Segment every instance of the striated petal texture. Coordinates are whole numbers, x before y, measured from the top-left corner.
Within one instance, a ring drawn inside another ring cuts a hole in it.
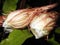
[[[58,16],[56,12],[46,12],[48,13],[44,13],[37,15],[39,16],[35,16],[33,20],[32,20],[30,24],[30,28],[33,34],[35,35],[36,39],[37,39],[49,34],[49,33],[53,28],[55,24],[57,17]]]

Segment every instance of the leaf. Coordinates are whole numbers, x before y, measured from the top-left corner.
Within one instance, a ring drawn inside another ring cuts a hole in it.
[[[56,39],[55,36],[55,34],[53,34],[52,38],[51,38],[47,41],[49,42],[53,45],[60,45],[55,39]],[[57,35],[60,34],[60,27],[56,28],[55,32]]]
[[[5,2],[3,6],[3,12],[7,14],[8,13],[16,9],[16,7],[18,0],[5,0]]]
[[[60,34],[60,27],[58,27],[57,29],[56,27],[55,33],[56,33]]]
[[[53,45],[60,45],[57,41],[54,40],[54,37],[53,37],[47,41],[49,42]]]
[[[17,30],[15,29],[14,31],[10,33],[7,39],[3,40],[0,44],[1,45],[22,45],[23,42],[28,38],[34,36],[27,30]]]

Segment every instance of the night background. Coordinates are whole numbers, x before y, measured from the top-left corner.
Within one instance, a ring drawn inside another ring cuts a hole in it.
[[[11,12],[15,10],[23,9],[26,8],[30,8],[39,7],[51,4],[56,3],[58,3],[58,7],[57,5],[54,9],[51,10],[56,11],[59,13],[60,13],[60,0],[0,0],[0,45],[60,45],[60,15],[56,23],[56,27],[54,27],[54,28],[48,36],[48,40],[46,40],[46,37],[43,37],[39,39],[35,39],[35,38],[31,33],[27,31],[29,29],[26,28],[21,31],[21,29],[13,29],[14,31],[10,33],[8,33],[4,32],[4,27],[3,29],[2,25],[4,21],[3,17],[6,16]]]

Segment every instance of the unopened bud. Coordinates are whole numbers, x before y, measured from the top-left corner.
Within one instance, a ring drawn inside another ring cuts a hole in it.
[[[30,24],[30,28],[36,39],[38,39],[44,36],[49,34],[50,30],[52,30],[55,24],[57,15],[55,12],[46,12],[48,13],[43,13],[36,16],[34,18],[31,22]]]

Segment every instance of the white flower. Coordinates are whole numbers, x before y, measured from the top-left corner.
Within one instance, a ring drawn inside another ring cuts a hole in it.
[[[29,24],[32,19],[35,15],[34,16],[35,11],[33,10],[25,9],[27,10],[18,10],[13,12],[9,14],[6,20],[3,25],[3,27],[9,27],[10,26],[14,28],[23,28]]]
[[[44,12],[50,9],[55,7],[57,4],[53,4],[49,5],[36,8],[28,9],[17,10],[13,12],[10,13],[3,24],[3,27],[5,27],[5,29],[13,27],[14,28],[24,28],[30,24],[34,17],[41,13],[42,12]],[[38,18],[42,18],[47,15],[44,14],[44,16]],[[43,24],[45,23],[42,23],[43,27],[45,26]],[[48,20],[48,19],[47,18],[47,20]],[[35,23],[35,22],[34,21],[34,23]],[[41,26],[40,25],[40,27],[41,27]]]
[[[49,34],[49,31],[53,29],[55,23],[56,17],[56,12],[55,14],[50,12],[51,13],[47,12],[49,13],[45,13],[39,14],[39,15],[34,17],[30,24],[30,28],[32,32],[35,36],[36,39],[38,39],[44,36]]]

